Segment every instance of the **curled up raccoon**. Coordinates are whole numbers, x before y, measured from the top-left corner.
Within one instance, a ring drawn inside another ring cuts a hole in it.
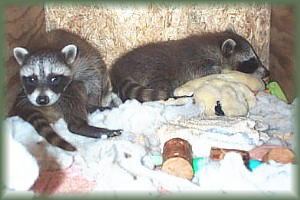
[[[269,71],[264,67],[252,46],[246,39],[230,30],[227,30],[222,32],[206,33],[190,36],[183,39],[166,41],[151,43],[138,47],[126,53],[118,59],[111,67],[110,75],[113,87],[113,91],[118,94],[123,101],[127,99],[136,99],[141,102],[159,100],[165,100],[171,97],[177,98],[173,95],[173,91],[178,87],[190,80],[212,74],[221,73],[222,69],[237,70],[246,73],[250,73],[261,79],[269,76]]]
[[[111,91],[111,85],[106,67],[98,51],[86,41],[77,35],[64,30],[53,30],[44,35],[38,40],[33,42],[25,48],[21,47],[16,47],[13,51],[14,57],[20,67],[19,74],[22,89],[18,95],[12,108],[9,112],[9,116],[16,115],[32,124],[36,131],[42,136],[51,144],[69,151],[75,151],[76,149],[73,145],[66,141],[53,130],[50,124],[63,117],[66,122],[70,132],[84,136],[95,138],[99,138],[103,135],[110,137],[121,135],[121,130],[111,130],[88,125],[87,117],[88,113],[109,106]]]

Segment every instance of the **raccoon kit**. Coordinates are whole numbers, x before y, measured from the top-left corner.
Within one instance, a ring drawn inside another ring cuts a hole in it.
[[[243,72],[253,74],[259,78],[263,78],[269,76],[269,71],[265,68],[251,45],[246,39],[232,31],[228,30],[223,32],[207,33],[199,35],[193,35],[183,39],[177,40],[173,40],[147,44],[136,48],[126,53],[115,61],[110,71],[110,75],[113,87],[113,91],[118,94],[123,101],[127,99],[136,99],[142,102],[158,100],[165,100],[171,97],[175,97],[172,92],[179,86],[190,80],[202,77],[211,74],[221,73],[223,69],[237,70]]]
[[[10,116],[17,115],[32,124],[38,133],[42,136],[51,144],[69,151],[76,151],[75,147],[66,141],[55,132],[50,125],[61,117],[66,121],[68,128],[72,133],[94,138],[99,138],[103,135],[110,137],[121,135],[121,130],[111,130],[90,126],[87,121],[87,113],[109,105],[108,101],[111,93],[111,86],[106,67],[98,51],[92,46],[80,37],[64,30],[53,30],[40,37],[39,40],[32,42],[27,48],[17,47],[13,50],[14,57],[20,67],[19,75],[22,89],[9,113]]]

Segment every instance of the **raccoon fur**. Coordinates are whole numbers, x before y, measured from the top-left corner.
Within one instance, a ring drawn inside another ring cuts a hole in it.
[[[159,100],[165,100],[173,96],[173,91],[181,85],[190,80],[202,77],[211,74],[221,73],[223,69],[237,70],[243,72],[253,74],[259,78],[263,78],[269,76],[269,72],[263,65],[250,43],[243,37],[230,30],[221,32],[207,33],[196,35],[192,35],[183,39],[166,41],[151,43],[138,47],[126,53],[115,61],[112,66],[110,71],[110,75],[113,87],[113,91],[118,94],[122,101],[129,99],[136,99],[141,102]]]
[[[52,128],[50,124],[63,117],[67,124],[70,132],[84,136],[95,138],[99,138],[103,135],[110,137],[116,136],[121,134],[121,130],[110,130],[89,125],[87,121],[87,116],[89,112],[109,106],[111,91],[111,85],[106,67],[97,49],[79,36],[65,30],[58,29],[49,32],[43,35],[29,46],[25,48],[19,47],[14,48],[13,52],[16,63],[20,66],[19,76],[21,88],[15,102],[9,112],[9,116],[16,115],[29,122],[36,130],[41,135],[51,144],[69,151],[75,151],[76,148],[57,134]]]

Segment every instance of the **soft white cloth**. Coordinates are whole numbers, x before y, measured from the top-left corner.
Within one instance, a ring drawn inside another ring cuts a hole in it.
[[[292,125],[296,123],[296,109],[297,97],[292,104],[287,104],[283,101],[279,99],[275,96],[267,94],[263,92],[259,92],[256,97],[257,101],[255,107],[250,110],[249,114],[249,118],[256,121],[257,124],[256,127],[258,130],[266,132],[271,138],[268,144],[271,144],[287,146],[293,149],[295,149],[294,145],[296,144],[291,141],[295,141],[292,134],[296,132],[295,127]],[[288,138],[284,141],[280,140],[277,138]]]
[[[6,143],[5,145],[7,149],[5,159],[5,184],[8,189],[18,191],[25,191],[29,190],[32,185],[33,185],[39,174],[39,169],[38,164],[36,160],[28,151],[25,146],[20,143],[14,139],[13,139],[11,131],[12,131],[10,126],[7,126],[5,133]]]

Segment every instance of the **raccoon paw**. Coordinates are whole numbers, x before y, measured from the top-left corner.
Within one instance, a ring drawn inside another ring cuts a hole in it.
[[[96,111],[97,110],[101,111],[101,112],[106,110],[110,110],[113,108],[111,107],[102,107],[90,105],[89,104],[86,108],[86,109],[88,113],[92,113]]]
[[[113,108],[111,107],[98,107],[98,108],[100,111],[111,110]]]
[[[106,134],[104,134],[108,137],[113,137],[121,135],[123,130],[119,129],[115,130],[107,130]]]
[[[64,150],[74,152],[72,151],[77,151],[76,147],[75,147],[71,144],[65,141],[61,141],[63,142],[59,142],[61,143],[57,145],[58,147],[64,149]]]
[[[77,151],[77,148],[72,145],[67,145],[69,146],[65,146],[64,149],[68,151],[72,151],[70,152],[74,151]]]

